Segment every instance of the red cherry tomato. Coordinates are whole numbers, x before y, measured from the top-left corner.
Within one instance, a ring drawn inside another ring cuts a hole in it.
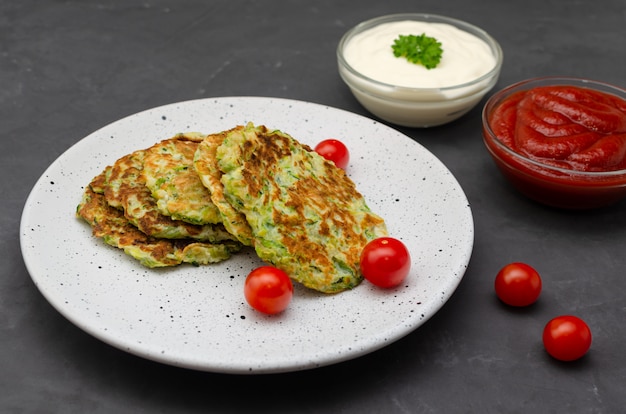
[[[494,285],[496,293],[500,300],[509,305],[519,307],[531,305],[538,299],[542,288],[542,282],[540,277],[536,270],[527,264],[521,263],[510,263],[502,268],[496,276]]]
[[[334,162],[336,166],[340,168],[345,170],[348,165],[349,161],[349,152],[347,148],[343,143],[338,140],[334,139],[326,139],[317,144],[314,149],[316,152],[328,160]]]
[[[292,299],[293,293],[293,285],[287,274],[281,270],[271,266],[263,266],[253,270],[247,277],[244,286],[244,294],[247,301],[254,309],[267,314],[274,314],[279,313],[286,309]]]
[[[394,238],[388,237],[382,237],[370,241],[364,248],[361,254],[360,261],[360,270],[364,277],[370,282],[379,287],[388,288],[399,285],[407,276],[409,272],[411,264],[410,255],[405,245],[400,241]]]
[[[556,359],[563,361],[572,361],[580,358],[587,353],[591,345],[592,339],[591,331],[586,323],[581,319],[575,316],[567,315],[563,315],[550,320],[546,325],[543,332],[543,343],[546,350],[550,355]]]

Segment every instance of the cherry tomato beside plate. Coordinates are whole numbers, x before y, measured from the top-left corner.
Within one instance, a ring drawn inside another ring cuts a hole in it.
[[[281,270],[271,266],[263,266],[253,270],[247,277],[244,286],[244,295],[248,303],[256,310],[268,314],[276,314],[281,312],[287,308],[293,296],[293,285],[287,274]]]
[[[394,238],[388,237],[382,237],[370,241],[364,248],[361,254],[360,263],[360,269],[365,279],[377,286],[384,288],[389,288],[399,285],[406,278],[409,273],[411,262],[410,255],[405,245],[400,241]]]
[[[509,305],[519,307],[531,305],[538,299],[542,288],[542,282],[537,270],[526,264],[517,262],[508,264],[501,269],[496,276],[494,285],[496,293],[500,300]]]
[[[591,345],[592,339],[591,331],[586,323],[581,319],[575,316],[567,315],[563,315],[550,320],[546,325],[543,332],[543,343],[546,350],[550,355],[556,359],[563,361],[572,361],[580,358],[587,353]]]
[[[347,148],[343,143],[338,140],[334,139],[326,139],[317,144],[314,149],[316,152],[328,160],[334,162],[336,166],[340,168],[345,170],[348,165],[349,161],[349,152]]]

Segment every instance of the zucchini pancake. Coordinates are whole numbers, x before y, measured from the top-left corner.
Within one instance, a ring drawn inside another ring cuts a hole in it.
[[[157,202],[146,185],[145,179],[142,173],[146,150],[138,150],[119,159],[115,162],[108,176],[104,194],[109,204],[114,207],[123,209],[126,217],[129,221],[147,235],[155,237],[173,239],[190,238],[202,241],[218,242],[225,240],[237,240],[225,230],[222,224],[196,225],[180,220],[176,220],[160,213],[157,207]]]
[[[220,212],[211,200],[211,195],[200,179],[193,166],[194,155],[200,142],[205,138],[205,134],[195,133],[181,133],[170,139],[166,139],[147,149],[144,156],[142,173],[146,183],[157,203],[157,209],[161,214],[193,224],[215,224],[221,222]]]
[[[223,224],[230,233],[236,236],[241,243],[248,246],[252,245],[254,237],[244,214],[240,213],[229,203],[224,194],[224,190],[221,180],[222,173],[219,169],[217,158],[217,149],[223,142],[226,136],[229,132],[244,129],[240,126],[230,131],[226,131],[216,134],[208,135],[199,145],[195,154],[194,161],[194,166],[200,179],[210,193],[212,202],[216,205],[221,215]]]
[[[107,167],[105,171],[96,177],[92,181],[86,188],[81,201],[77,208],[76,214],[92,226],[93,235],[102,239],[108,244],[121,249],[127,254],[136,259],[143,265],[151,268],[177,265],[183,263],[190,263],[196,265],[215,263],[228,259],[232,254],[240,249],[240,245],[234,242],[214,243],[199,242],[192,239],[161,239],[148,236],[130,223],[122,210],[110,206],[103,193],[106,187],[106,176],[110,173],[111,167]]]
[[[363,279],[359,269],[361,251],[370,240],[387,235],[384,220],[372,212],[346,173],[308,147],[283,132],[249,124],[245,127],[230,130],[215,151],[225,196],[231,206],[245,216],[254,236],[254,247],[259,257],[286,272],[293,279],[312,289],[328,293],[339,292],[356,286]]]
[[[370,210],[354,183],[343,170],[288,134],[251,123],[213,134],[183,133],[161,141],[146,149],[134,151],[120,158],[91,181],[86,188],[75,214],[91,225],[93,234],[150,267],[174,266],[183,263],[198,265],[224,261],[245,246],[252,246],[260,259],[284,271],[295,281],[309,288],[326,293],[335,293],[356,287],[363,279],[359,268],[361,251],[370,240],[388,235],[384,220]]]

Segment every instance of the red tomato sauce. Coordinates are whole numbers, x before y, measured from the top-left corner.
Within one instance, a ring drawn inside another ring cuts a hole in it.
[[[489,116],[491,128],[497,137],[508,147],[514,151],[536,161],[570,170],[590,172],[626,170],[626,101],[614,95],[590,89],[565,85],[557,86],[543,86],[517,92],[507,98],[497,106]]]

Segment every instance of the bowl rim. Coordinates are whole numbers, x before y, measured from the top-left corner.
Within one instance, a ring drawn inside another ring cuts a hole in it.
[[[583,171],[565,168],[543,163],[517,152],[510,148],[502,142],[493,131],[489,122],[489,115],[495,108],[500,103],[513,92],[524,90],[530,90],[534,85],[541,84],[542,86],[561,85],[579,86],[584,85],[589,89],[599,90],[592,87],[594,84],[620,93],[626,95],[626,89],[617,86],[609,83],[580,77],[568,76],[540,76],[521,80],[503,88],[491,95],[483,107],[481,116],[483,128],[483,140],[489,149],[489,143],[492,143],[512,158],[521,161],[528,163],[539,168],[539,172],[546,170],[559,173],[570,176],[574,175],[589,178],[602,178],[619,176],[626,174],[626,169],[615,170],[611,171]],[[626,100],[626,98],[613,93],[619,97]],[[602,89],[601,92],[610,93]],[[523,89],[526,85],[529,88]]]
[[[497,75],[501,69],[503,62],[503,51],[499,43],[487,32],[481,28],[465,21],[443,15],[428,13],[396,13],[376,17],[362,21],[344,33],[339,42],[336,49],[336,53],[339,64],[355,76],[363,80],[371,83],[379,87],[406,92],[418,92],[422,93],[429,92],[442,92],[465,88],[482,82]],[[487,44],[494,53],[495,61],[495,65],[486,73],[477,78],[467,82],[442,87],[424,88],[403,86],[382,82],[362,74],[350,65],[343,56],[343,50],[348,41],[356,34],[384,23],[400,20],[407,20],[426,21],[436,23],[447,23],[461,29],[475,35],[487,43]]]

